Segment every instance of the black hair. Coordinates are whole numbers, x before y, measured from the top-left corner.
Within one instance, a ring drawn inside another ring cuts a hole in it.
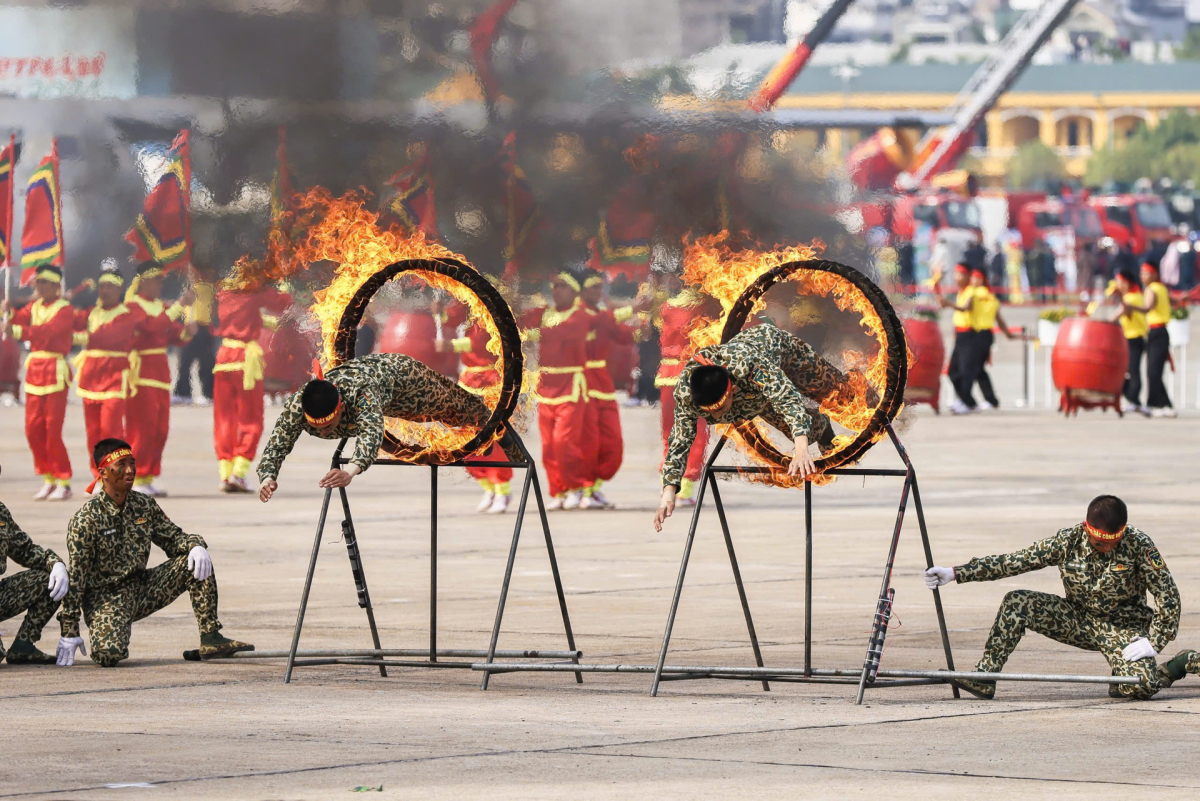
[[[1119,276],[1132,286],[1141,289],[1141,284],[1140,279],[1132,268],[1128,267],[1122,267],[1118,272]]]
[[[120,439],[114,438],[105,438],[96,443],[92,452],[93,461],[94,465],[98,466],[104,458],[113,452],[122,449],[132,449],[130,444]]]
[[[701,406],[707,406],[718,402],[725,393],[728,388],[730,380],[728,372],[724,367],[713,365],[699,365],[692,373],[689,380],[689,384],[694,401]]]
[[[337,387],[329,381],[319,379],[315,379],[308,382],[301,391],[301,406],[306,415],[316,418],[323,418],[333,413],[339,402],[340,396]]]
[[[1093,499],[1088,506],[1086,518],[1089,525],[1107,533],[1114,534],[1118,532],[1126,525],[1128,517],[1126,504],[1119,498],[1112,495],[1102,495]]]

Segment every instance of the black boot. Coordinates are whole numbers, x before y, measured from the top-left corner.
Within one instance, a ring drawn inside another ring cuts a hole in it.
[[[56,656],[45,653],[39,650],[33,643],[26,640],[16,639],[7,653],[7,660],[9,664],[35,664],[50,665],[56,663]]]

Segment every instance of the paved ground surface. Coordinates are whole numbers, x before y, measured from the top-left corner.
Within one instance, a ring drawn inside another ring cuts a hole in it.
[[[133,658],[118,670],[0,667],[0,710],[4,719],[0,797],[330,799],[361,785],[383,786],[382,796],[413,798],[512,797],[938,797],[1089,796],[1139,793],[1193,799],[1200,790],[1200,679],[1192,677],[1147,703],[1115,702],[1099,687],[1005,683],[995,701],[952,700],[947,689],[922,687],[874,691],[856,708],[851,687],[717,682],[671,683],[654,699],[646,676],[588,675],[580,687],[568,675],[504,675],[481,693],[476,672],[396,670],[385,680],[368,667],[310,667],[285,686],[281,662],[184,663],[179,653],[197,644],[196,628],[186,598],[134,627]],[[1178,645],[1200,643],[1200,546],[1197,541],[1200,418],[1194,410],[1174,422],[1089,413],[1067,422],[1047,411],[1012,411],[958,418],[918,409],[903,436],[920,475],[936,561],[956,565],[972,556],[1017,548],[1079,519],[1089,498],[1113,490],[1129,499],[1134,520],[1155,538],[1181,586],[1185,609]],[[220,582],[221,616],[228,633],[274,650],[289,643],[321,499],[315,483],[327,463],[330,445],[307,439],[288,463],[274,502],[217,495],[208,409],[176,410],[166,460],[164,509],[180,524],[208,538]],[[610,490],[619,512],[553,514],[551,519],[578,645],[592,662],[649,663],[657,653],[688,521],[680,515],[659,535],[651,525],[658,451],[657,410],[627,410],[628,461]],[[844,479],[815,493],[814,662],[820,667],[860,666],[899,493],[896,479]],[[428,642],[428,475],[424,470],[375,468],[352,485],[355,517],[385,647],[421,647]],[[803,656],[802,496],[734,482],[723,486],[755,620],[769,665],[799,665]],[[462,476],[445,477],[440,488],[440,646],[486,647],[513,521],[475,516],[476,489]],[[676,663],[753,664],[716,518],[704,517],[669,658]],[[896,620],[884,657],[884,667],[934,668],[943,664],[930,595],[918,576],[923,563],[915,521],[909,516],[896,566]],[[543,545],[535,527],[521,542],[501,647],[559,648],[565,645]],[[335,516],[319,563],[303,647],[369,647],[364,617],[357,605]],[[78,504],[37,505],[18,408],[0,409],[3,500],[38,541],[61,549],[67,520]],[[1018,586],[1059,592],[1057,573],[1045,571],[1002,582],[948,588],[944,595],[958,665],[973,666],[1001,596]],[[1103,659],[1030,634],[1008,666],[1013,671],[1107,672]],[[78,469],[83,463],[81,410],[72,406],[67,434]],[[897,465],[888,447],[878,447],[865,464]],[[57,633],[52,624],[41,644],[52,651]]]

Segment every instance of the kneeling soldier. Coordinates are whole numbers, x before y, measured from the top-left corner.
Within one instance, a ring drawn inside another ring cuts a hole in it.
[[[86,655],[79,627],[81,613],[91,633],[92,660],[103,667],[112,667],[127,658],[132,624],[167,606],[185,591],[189,593],[200,632],[199,658],[227,656],[238,651],[252,650],[254,646],[221,636],[217,610],[217,585],[203,538],[185,533],[167,517],[152,497],[131,491],[136,477],[136,463],[128,442],[110,438],[99,441],[92,452],[99,475],[88,491],[93,491],[96,481],[103,482],[103,491],[95,494],[70,520],[67,539],[70,562],[70,589],[59,617],[61,625],[57,665],[72,666],[77,648]],[[152,543],[164,551],[170,559],[156,567],[146,568]]]
[[[54,664],[56,658],[41,651],[34,646],[68,590],[68,574],[63,560],[52,551],[36,545],[14,520],[6,506],[0,502],[0,575],[5,573],[8,558],[28,570],[0,580],[0,621],[14,617],[24,611],[26,616],[7,654],[7,662],[12,663]],[[4,648],[0,642],[0,661],[5,658]]]
[[[1015,590],[1006,594],[975,670],[999,673],[1027,628],[1068,645],[1102,653],[1116,675],[1139,677],[1141,685],[1110,685],[1110,696],[1145,700],[1189,673],[1200,675],[1200,652],[1185,650],[1160,667],[1154,659],[1177,635],[1181,612],[1179,591],[1156,546],[1143,531],[1127,525],[1127,506],[1116,496],[1102,495],[1090,502],[1085,520],[1015,553],[973,559],[957,568],[934,567],[925,571],[926,583],[930,590],[944,584],[1001,579],[1053,565],[1059,567],[1066,597],[1026,590]],[[995,695],[995,682],[970,680],[958,682],[970,690],[989,699]],[[1147,590],[1154,598],[1155,610],[1146,603]]]

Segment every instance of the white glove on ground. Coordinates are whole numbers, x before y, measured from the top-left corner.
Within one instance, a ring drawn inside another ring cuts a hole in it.
[[[208,553],[204,547],[196,546],[189,552],[187,566],[192,572],[195,579],[201,581],[205,580],[212,575],[212,564]]]
[[[68,592],[69,586],[68,572],[65,566],[62,562],[56,562],[52,568],[49,578],[48,591],[53,601],[58,602],[62,600]]]
[[[73,666],[76,648],[82,656],[87,656],[86,648],[82,637],[60,637],[57,648],[57,655],[56,664],[59,666]]]
[[[1143,659],[1156,657],[1157,653],[1146,637],[1138,637],[1123,649],[1122,658],[1128,661],[1135,661]]]
[[[955,581],[955,572],[954,568],[934,566],[926,570],[924,574],[927,588],[932,590],[938,587]]]

